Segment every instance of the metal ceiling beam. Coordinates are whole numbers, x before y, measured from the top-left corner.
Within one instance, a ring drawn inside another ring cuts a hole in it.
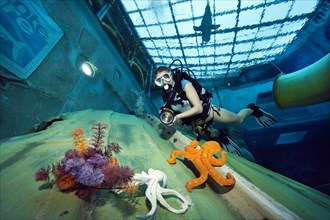
[[[297,32],[298,30],[294,31],[292,31],[284,33],[277,35],[279,37],[283,37],[288,36]],[[260,41],[272,39],[276,36],[273,35],[268,35],[270,36],[266,36],[258,38],[258,41]],[[231,43],[233,42],[228,42],[224,43],[219,43],[215,44],[216,47],[220,47],[233,44]],[[241,44],[248,43],[252,41],[251,39],[249,39],[245,40],[237,41],[236,44]],[[196,46],[187,46],[184,48],[189,49],[195,49],[199,46],[198,45]],[[170,49],[180,49],[179,47],[175,46],[171,47],[168,48]],[[154,48],[146,47],[149,49],[147,50],[157,50]],[[274,47],[271,49],[275,48],[279,48],[277,47],[278,46]],[[214,45],[209,45],[212,46]]]
[[[273,39],[273,41],[271,45],[269,46],[272,47],[272,45],[274,45],[278,38],[278,34],[280,33],[284,26],[284,24],[283,22],[280,26],[280,27],[277,32],[277,33]],[[295,0],[293,0],[291,3],[291,5],[288,11],[287,10],[286,18],[288,18],[293,8],[293,6],[295,2]]]
[[[141,12],[141,9],[140,11],[136,2],[136,0],[134,0],[134,2],[137,8],[138,8],[138,12],[143,22],[144,26],[146,29],[149,36],[151,36],[151,35],[147,27],[147,25]],[[158,48],[155,43],[154,43],[152,39],[151,40],[153,43],[156,49],[157,48]],[[158,55],[160,55],[158,49],[157,51]]]
[[[250,51],[248,54],[247,60],[248,58],[249,60],[249,58],[252,53],[251,51],[253,50],[257,37],[257,36],[260,31],[260,26],[258,26],[257,30],[254,36],[254,39],[253,39]],[[264,1],[262,12],[259,20],[259,24],[260,22],[261,24],[264,17],[266,9],[266,0],[264,0]],[[259,39],[258,40],[259,42]]]
[[[201,55],[200,55],[201,53],[199,48],[200,48],[198,44],[198,38],[199,37],[195,36],[195,41],[197,46],[196,46],[192,48],[197,49],[198,57],[199,57],[198,62],[199,60],[199,65],[202,66],[201,63]],[[190,0],[190,6],[192,15],[193,25],[196,26],[197,26],[195,22],[195,18],[193,10],[192,0]]]
[[[263,24],[258,24],[248,25],[240,27],[236,27],[237,31],[247,30],[256,28],[261,27],[259,28],[265,27],[269,27],[276,24],[279,24],[287,22],[292,22],[302,20],[308,18],[312,13],[307,13],[305,14],[298,15],[288,18],[275,20],[267,22],[261,23]],[[162,36],[149,38],[145,37],[141,37],[142,40],[161,40],[166,38],[169,39],[176,39],[177,37],[177,35],[172,35],[174,36]],[[210,34],[219,33],[228,33],[233,32],[235,31],[235,27],[231,28],[221,29],[220,30],[214,31]],[[201,36],[201,34],[194,34],[196,33],[192,34],[180,35],[180,37],[190,37],[197,36],[195,35]]]
[[[236,43],[237,35],[238,30],[237,29],[239,21],[239,17],[241,9],[241,0],[238,0],[237,10],[236,21],[234,31],[234,37],[232,43],[232,48],[231,52],[232,52],[230,55],[230,60],[229,60],[226,72],[226,77],[229,72],[231,63],[232,63],[232,59],[235,54],[235,47]]]
[[[170,8],[171,14],[173,20],[174,26],[175,24],[175,28],[177,35],[177,37],[176,37],[179,41],[180,48],[182,52],[182,57],[184,61],[185,65],[187,65],[187,62],[185,56],[184,49],[182,45],[181,39],[177,25],[176,20],[174,14],[173,8],[171,3],[170,0],[168,0],[168,3]]]
[[[155,8],[151,7],[145,7],[147,8],[135,10],[129,11],[129,14],[146,11],[155,10]],[[260,4],[260,5],[246,7],[241,9],[241,13],[242,12],[250,10],[254,10],[262,7],[264,6]],[[215,13],[214,15],[216,16],[220,16],[230,14],[236,13],[237,10],[227,10],[229,11]],[[288,1],[286,0],[277,0],[279,1],[268,2],[266,3],[266,7],[283,3],[285,3]],[[203,17],[203,15],[200,16],[191,18],[181,19],[177,20],[177,23],[190,21],[194,19],[202,19]],[[149,26],[155,26],[167,24],[171,24],[173,22],[169,21],[167,22],[157,23],[153,24],[149,24]],[[186,2],[186,0],[183,0],[170,4],[174,5]],[[137,29],[138,27],[142,27],[145,25],[136,25]]]

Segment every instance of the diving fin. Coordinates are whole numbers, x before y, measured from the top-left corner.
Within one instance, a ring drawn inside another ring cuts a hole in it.
[[[198,26],[193,26],[194,31],[202,31],[203,30],[201,26],[196,27]]]
[[[239,156],[244,157],[244,153],[241,150],[239,146],[235,143],[221,130],[220,133],[219,137],[222,144],[221,146],[227,151],[230,153],[235,154]]]
[[[211,25],[211,29],[216,29],[220,27],[220,25]]]
[[[275,124],[276,122],[276,120],[274,116],[267,112],[262,109],[254,104],[255,103],[251,103],[247,105],[247,108],[249,108],[253,110],[252,116],[253,115],[256,121],[260,126],[264,127],[268,127]]]

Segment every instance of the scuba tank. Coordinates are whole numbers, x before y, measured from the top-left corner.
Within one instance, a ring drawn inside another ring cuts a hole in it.
[[[164,106],[160,107],[160,113],[159,117],[162,123],[168,125],[172,123],[175,115],[180,112],[175,112],[171,107],[171,105],[183,105],[183,101],[188,99],[185,93],[182,88],[181,83],[182,79],[191,82],[197,93],[199,97],[202,102],[203,107],[210,108],[210,98],[213,96],[205,88],[201,86],[194,75],[194,78],[187,73],[183,71],[183,67],[181,61],[179,60],[181,64],[181,69],[177,68],[171,69],[173,79],[174,83],[174,87],[169,86],[163,88],[162,93],[162,98],[164,102]],[[190,117],[186,119],[182,119],[183,123],[188,124],[199,117],[202,118],[207,116],[208,111],[203,112],[203,114]],[[172,65],[176,61],[175,59],[169,67],[169,69]],[[187,70],[193,74],[193,72],[187,68]]]

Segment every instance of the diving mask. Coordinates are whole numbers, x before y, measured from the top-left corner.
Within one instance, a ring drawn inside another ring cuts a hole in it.
[[[166,72],[161,74],[160,73],[157,77],[156,79],[155,77],[155,84],[160,87],[165,85],[171,82],[171,77],[170,73]]]

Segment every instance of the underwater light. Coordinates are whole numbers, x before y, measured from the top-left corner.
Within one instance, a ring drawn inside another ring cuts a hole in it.
[[[170,109],[162,107],[161,110],[159,117],[161,122],[166,125],[168,125],[172,123],[174,119],[174,112]]]
[[[95,73],[97,68],[91,63],[87,61],[85,61],[81,64],[81,68],[80,66],[82,72],[86,75],[90,77],[94,77],[95,75]]]

